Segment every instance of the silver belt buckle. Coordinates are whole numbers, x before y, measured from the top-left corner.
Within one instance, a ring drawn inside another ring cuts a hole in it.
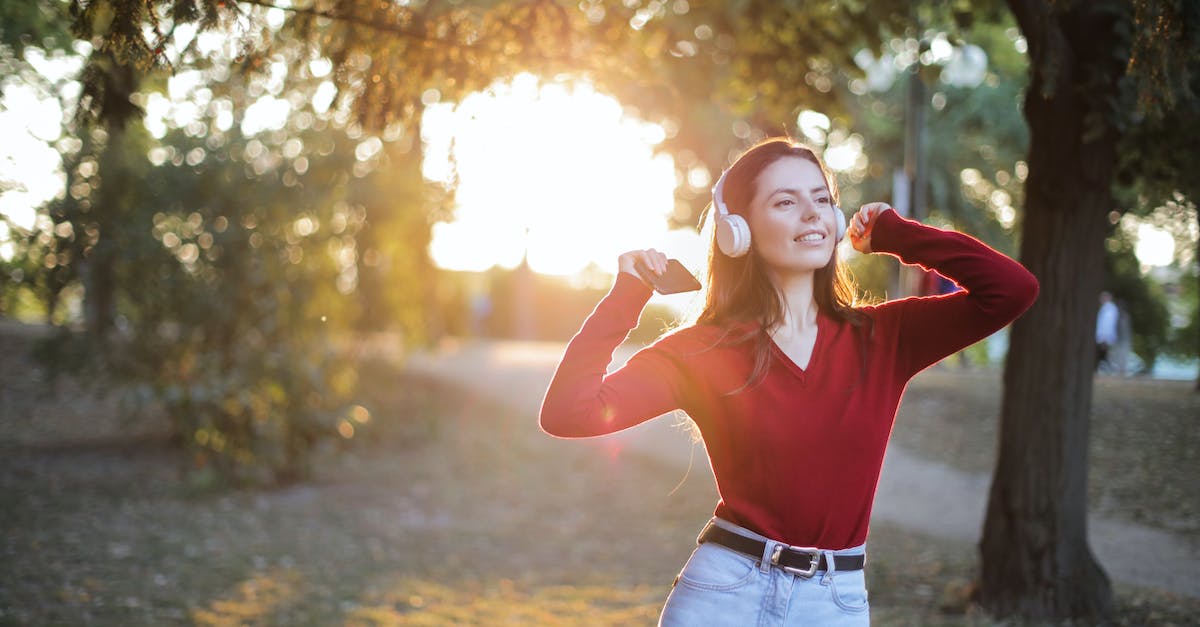
[[[821,553],[819,549],[804,547],[788,546],[777,544],[770,559],[771,564],[782,569],[787,572],[806,578],[811,578],[817,571],[820,563]],[[785,548],[795,552],[808,554],[810,557],[810,563],[808,569],[803,569],[782,565],[779,561]]]

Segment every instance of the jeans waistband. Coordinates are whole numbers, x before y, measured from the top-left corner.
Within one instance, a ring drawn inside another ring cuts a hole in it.
[[[734,533],[760,541],[771,543],[784,544],[788,544],[781,541],[767,537],[722,518],[714,516],[710,520],[709,524],[715,525]],[[836,555],[865,555],[865,543],[857,546],[836,550],[830,550],[819,547],[811,547]]]

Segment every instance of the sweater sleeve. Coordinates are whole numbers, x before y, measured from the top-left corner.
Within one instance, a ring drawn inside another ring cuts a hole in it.
[[[952,294],[890,301],[877,308],[877,315],[893,323],[892,331],[896,334],[898,366],[909,376],[986,337],[1012,322],[1031,306],[1038,294],[1038,283],[1034,276],[1020,264],[970,236],[925,225],[903,218],[891,209],[880,215],[870,237],[873,251],[895,255],[904,263],[935,270],[964,288]]]
[[[614,351],[636,325],[640,314],[652,291],[634,276],[620,271],[610,292],[604,297],[569,343],[552,379],[541,406],[539,421],[542,430],[553,436],[571,438],[596,436],[620,431],[680,407],[683,387],[683,374],[679,362],[661,341],[638,352],[620,369],[607,373]]]

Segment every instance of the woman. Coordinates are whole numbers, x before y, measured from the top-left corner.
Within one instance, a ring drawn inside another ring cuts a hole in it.
[[[1006,326],[1033,303],[1038,283],[1023,267],[971,237],[905,220],[883,203],[866,204],[846,226],[832,179],[814,152],[785,138],[771,138],[748,149],[722,176],[714,188],[714,229],[704,309],[695,323],[675,331],[634,355],[623,368],[605,375],[612,353],[635,325],[652,291],[638,273],[638,265],[661,274],[667,257],[651,249],[621,254],[616,282],[569,344],[547,392],[539,417],[542,429],[553,436],[573,438],[613,433],[678,408],[685,410],[701,431],[721,499],[667,600],[660,619],[662,625],[868,625],[869,613],[863,570],[870,512],[887,441],[906,382],[921,370]],[[948,276],[965,289],[949,295],[895,300],[872,306],[856,306],[835,251],[843,232],[858,252],[890,254]]]

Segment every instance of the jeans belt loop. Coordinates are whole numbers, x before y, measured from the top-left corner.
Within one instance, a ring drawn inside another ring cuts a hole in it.
[[[784,545],[773,541],[767,540],[764,544],[764,548],[763,553],[758,562],[760,571],[768,574],[772,567],[777,565],[778,556]]]
[[[837,572],[835,555],[833,551],[824,551],[823,553],[825,558],[826,566],[825,573],[821,580],[822,585],[830,585],[832,582],[834,577]]]

